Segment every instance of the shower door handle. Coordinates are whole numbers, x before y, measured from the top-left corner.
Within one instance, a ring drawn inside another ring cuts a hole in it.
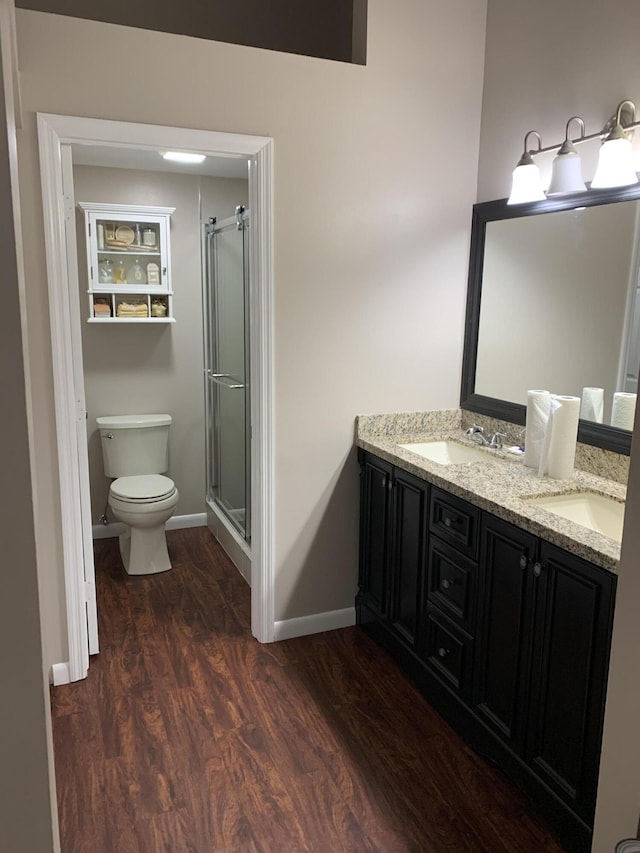
[[[220,374],[209,371],[208,375],[211,380],[232,390],[237,389],[244,389],[246,385],[240,383],[229,374]]]

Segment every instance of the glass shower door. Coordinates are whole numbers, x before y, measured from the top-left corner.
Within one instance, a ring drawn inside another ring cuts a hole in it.
[[[207,448],[207,500],[219,509],[246,541],[250,542],[251,531],[250,504],[250,470],[249,340],[248,309],[249,284],[248,251],[248,213],[239,207],[236,217],[220,222],[211,221],[206,228],[206,273],[205,301]]]

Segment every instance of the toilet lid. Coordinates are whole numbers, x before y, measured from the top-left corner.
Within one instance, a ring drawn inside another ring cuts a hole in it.
[[[140,502],[157,501],[167,497],[175,491],[175,484],[169,477],[155,475],[141,475],[121,477],[117,479],[111,484],[110,491],[112,495],[122,500],[133,502],[140,501]]]

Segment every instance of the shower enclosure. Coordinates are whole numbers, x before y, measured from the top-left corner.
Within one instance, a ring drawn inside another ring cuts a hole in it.
[[[212,510],[223,516],[245,543],[249,544],[251,539],[251,488],[250,422],[249,279],[248,242],[249,212],[240,204],[234,217],[219,222],[213,217],[205,226],[204,246],[205,390],[206,422],[206,498]]]

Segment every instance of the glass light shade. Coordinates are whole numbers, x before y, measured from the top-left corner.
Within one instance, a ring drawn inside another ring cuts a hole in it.
[[[534,163],[519,165],[513,170],[512,189],[507,204],[518,204],[542,200],[546,198],[545,194],[543,190],[542,181],[539,169]]]
[[[555,157],[552,166],[552,176],[547,195],[561,195],[586,191],[587,189],[582,176],[582,166],[580,156],[575,152],[559,154]]]
[[[625,186],[637,183],[638,179],[634,167],[631,141],[626,138],[616,138],[605,141],[601,147],[597,169],[591,184],[591,188],[603,188]]]

